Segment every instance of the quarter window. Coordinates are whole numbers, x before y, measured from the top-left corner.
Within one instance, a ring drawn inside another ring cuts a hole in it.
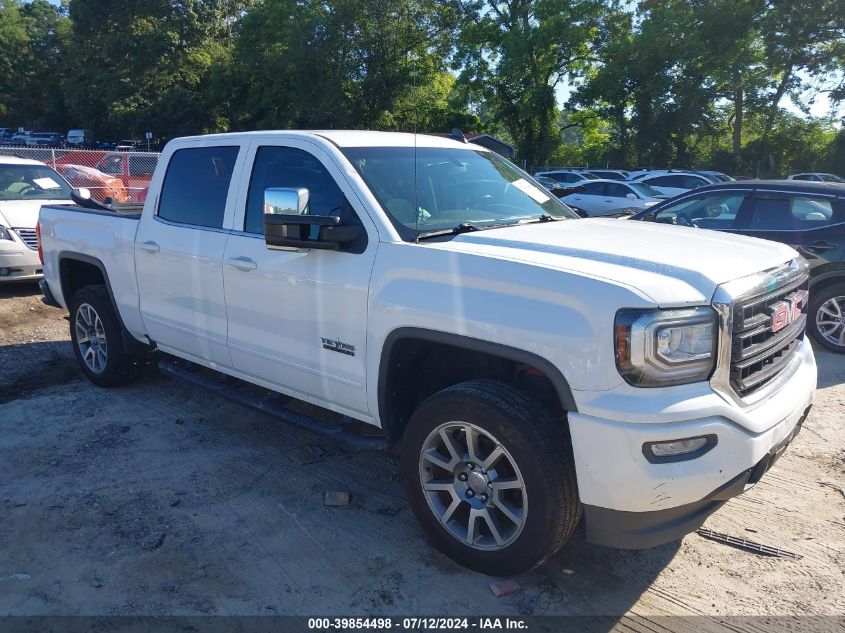
[[[226,203],[235,163],[237,159],[239,147],[206,147],[177,150],[171,157],[162,188],[158,211],[158,215],[165,220],[204,227],[221,228],[223,224]]]

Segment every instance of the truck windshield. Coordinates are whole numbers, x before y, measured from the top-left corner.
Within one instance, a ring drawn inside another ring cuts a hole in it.
[[[358,147],[343,149],[345,155],[355,167],[381,205],[404,240],[413,241],[423,234],[470,226],[474,229],[516,224],[526,220],[578,218],[578,216],[540,184],[509,162],[492,152],[469,149],[419,147]]]
[[[42,165],[20,165],[0,164],[0,201],[19,200],[65,200],[70,199],[71,188],[59,174],[49,167]]]

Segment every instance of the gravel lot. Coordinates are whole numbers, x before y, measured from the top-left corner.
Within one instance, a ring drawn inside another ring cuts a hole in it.
[[[589,545],[580,534],[549,563],[518,578],[522,592],[498,599],[489,591],[490,578],[463,570],[431,548],[405,505],[397,475],[397,460],[391,455],[351,451],[150,371],[134,385],[110,392],[90,386],[77,369],[69,346],[65,312],[42,305],[35,285],[0,287],[0,615],[377,614],[417,615],[498,614],[593,614],[647,618],[664,615],[845,614],[845,494],[837,486],[845,487],[845,358],[817,350],[820,374],[816,406],[797,440],[761,483],[710,518],[705,526],[801,554],[800,560],[768,558],[689,535],[683,541],[644,551],[621,551]],[[351,491],[350,506],[325,508],[322,497],[327,490]]]

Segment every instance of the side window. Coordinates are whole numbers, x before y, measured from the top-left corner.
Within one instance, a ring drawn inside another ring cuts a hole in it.
[[[784,196],[780,197],[760,195],[756,198],[754,210],[748,228],[752,230],[804,230],[823,227],[833,222],[833,208],[831,200],[822,198]]]
[[[248,194],[244,228],[245,232],[264,234],[264,191],[269,188],[307,188],[309,192],[309,215],[339,215],[342,222],[359,222],[357,217],[334,179],[319,160],[311,154],[298,148],[274,146],[264,146],[257,149]]]
[[[688,189],[692,189],[708,184],[704,179],[694,176],[687,175],[682,177],[682,187]]]
[[[647,181],[647,184],[654,186],[668,187],[673,188],[684,188],[681,177],[670,175],[662,176],[656,177]]]
[[[107,155],[96,167],[98,170],[108,174],[122,174],[122,157],[119,155]]]
[[[606,183],[606,195],[610,197],[619,198],[625,198],[628,193],[632,193],[630,189],[624,185],[612,183]]]
[[[157,162],[157,157],[153,154],[147,155],[129,155],[128,175],[132,176],[152,176]]]
[[[604,183],[589,183],[579,188],[584,195],[593,195],[597,196],[604,195]]]
[[[225,146],[181,149],[176,151],[171,157],[164,180],[158,210],[158,216],[170,221],[206,227],[221,228],[223,224],[226,202],[239,147]]]
[[[698,197],[688,198],[663,208],[654,215],[654,221],[679,225],[721,230],[734,228],[736,218],[745,198],[742,194],[730,193],[732,194],[717,194]]]

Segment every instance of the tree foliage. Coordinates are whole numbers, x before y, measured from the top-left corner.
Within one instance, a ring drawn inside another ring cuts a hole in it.
[[[843,139],[835,120],[816,120],[808,114],[814,100],[823,93],[835,102],[845,101],[845,2],[841,0],[388,0],[65,0],[58,6],[46,0],[0,0],[0,125],[57,130],[83,126],[106,138],[140,137],[148,129],[161,138],[214,131],[265,128],[365,128],[446,132],[456,126],[468,132],[493,132],[517,147],[519,160],[529,164],[610,164],[616,166],[711,166],[739,173],[773,175],[792,169],[842,169]]]

